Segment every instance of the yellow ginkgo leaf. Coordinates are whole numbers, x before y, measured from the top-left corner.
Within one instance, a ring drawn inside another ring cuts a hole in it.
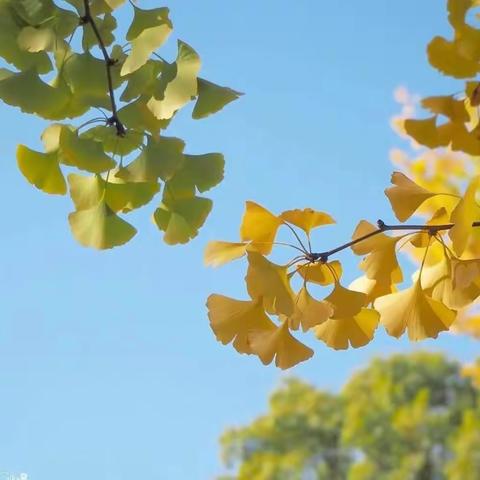
[[[287,222],[292,224],[304,230],[309,235],[311,230],[319,226],[336,223],[335,221],[331,216],[326,213],[314,210],[310,208],[307,208],[302,210],[298,209],[285,211],[280,215],[280,218]]]
[[[452,96],[438,96],[434,97],[429,97],[422,99],[422,106],[435,114],[440,114],[445,116],[454,122],[467,123],[470,118],[466,109],[464,100],[457,100]]]
[[[473,283],[480,284],[480,259],[463,260],[459,259],[452,259],[452,268],[453,272],[452,283],[454,288],[465,288],[469,287]]]
[[[319,262],[303,265],[298,268],[298,272],[306,282],[309,282],[325,286],[335,283],[342,277],[342,267],[339,261],[336,260],[331,262],[325,263]]]
[[[41,135],[41,139],[44,146],[45,152],[49,153],[54,152],[59,149],[60,137],[61,132],[63,128],[69,128],[64,125],[55,123],[50,125],[45,129]]]
[[[127,33],[127,38],[131,43],[131,52],[122,67],[120,74],[124,76],[136,71],[146,63],[152,53],[163,45],[172,31],[172,25],[168,17],[168,9],[164,8],[159,8],[148,10],[144,10],[134,6],[134,18],[130,27]]]
[[[428,57],[430,64],[444,74],[458,78],[467,78],[474,77],[480,70],[480,64],[474,60],[463,54],[467,51],[466,45],[463,45],[463,49],[457,42],[448,42],[444,37],[435,36],[427,47]],[[470,51],[474,50],[470,46]]]
[[[448,330],[455,319],[456,315],[455,311],[450,309],[440,302],[426,295],[422,288],[420,280],[417,280],[411,287],[405,290],[378,298],[375,302],[375,308],[380,314],[380,321],[385,327],[389,335],[399,338],[407,329],[409,339],[415,341],[421,340],[427,338],[436,338],[440,332]]]
[[[343,318],[334,317],[314,328],[315,335],[329,346],[337,350],[343,350],[349,347],[358,348],[367,344],[372,340],[379,321],[379,314],[375,310],[363,308],[358,313],[351,317]]]
[[[388,283],[379,282],[375,280],[371,279],[364,275],[351,282],[348,288],[352,290],[358,291],[366,294],[365,305],[369,305],[377,298],[391,293],[394,291],[395,287]]]
[[[204,253],[204,259],[205,265],[207,265],[215,267],[220,266],[233,260],[240,258],[245,255],[248,244],[244,243],[238,243],[218,241],[212,241],[208,243]]]
[[[92,173],[101,173],[106,171],[115,167],[116,163],[112,158],[105,154],[101,143],[88,139],[78,137],[77,133],[72,131],[65,126],[60,133],[59,143],[61,158],[63,164],[71,166],[75,166],[80,169],[88,171]]]
[[[367,277],[384,284],[401,283],[403,280],[402,272],[398,263],[396,252],[396,247],[397,243],[401,237],[390,237],[382,233],[377,233],[351,246],[352,249],[356,254],[367,255],[360,264],[360,268],[365,272]],[[379,229],[365,220],[361,220],[355,230],[351,240],[355,240],[372,234]]]
[[[253,332],[275,330],[276,326],[264,312],[261,300],[255,301],[243,301],[237,300],[221,295],[214,294],[209,296],[207,302],[208,314],[211,327],[218,341],[225,345],[233,341],[233,346],[241,353],[251,353],[251,350],[248,339],[248,334]]]
[[[473,178],[467,188],[463,197],[453,211],[451,217],[451,221],[454,225],[449,231],[449,235],[452,242],[453,249],[458,256],[462,255],[467,246],[469,240],[473,229],[472,222],[480,220],[480,209],[476,201],[476,194],[480,184],[480,176]]]
[[[294,294],[290,284],[287,272],[287,266],[278,265],[271,262],[258,252],[252,251],[247,252],[248,264],[249,264],[246,277],[247,289],[252,299],[263,298],[265,308],[267,312],[273,314],[290,316],[294,311]]]
[[[343,287],[340,283],[336,282],[333,291],[323,300],[331,304],[334,310],[334,318],[349,318],[355,316],[362,308],[366,303],[366,295],[363,293]]]
[[[69,215],[69,221],[72,232],[77,241],[84,246],[99,249],[108,249],[125,244],[136,234],[136,229],[127,222],[116,215],[108,206],[105,201],[101,201],[95,206],[89,209],[74,212]]]
[[[290,334],[287,321],[284,321],[282,325],[274,330],[259,332],[254,332],[249,335],[249,340],[252,352],[258,355],[264,365],[270,364],[275,357],[275,365],[282,369],[288,369],[299,363],[313,357],[313,350],[297,340]]]
[[[17,161],[19,169],[29,182],[46,193],[63,195],[67,192],[65,180],[59,165],[58,156],[56,152],[46,153],[36,152],[20,144],[17,149]]]
[[[408,119],[404,121],[403,127],[407,134],[411,136],[414,140],[420,144],[431,148],[435,148],[448,145],[449,139],[439,133],[436,123],[436,116],[425,119]]]
[[[190,45],[178,40],[178,55],[175,63],[176,67],[174,78],[166,83],[165,89],[161,88],[161,92],[150,99],[147,106],[157,119],[170,119],[177,110],[181,108],[198,95],[198,84],[197,77],[201,67],[200,58]]]
[[[305,332],[313,327],[322,323],[332,316],[334,311],[332,306],[328,302],[317,300],[311,296],[306,286],[303,286],[296,295],[295,302],[295,309],[293,314],[288,318],[290,328],[296,330],[301,326],[303,331]]]
[[[391,178],[391,182],[394,186],[390,187],[385,190],[385,193],[389,200],[396,216],[402,222],[406,220],[427,200],[438,194],[429,191],[421,187],[411,180],[401,172],[394,172]]]
[[[240,232],[241,241],[251,241],[254,249],[263,254],[268,254],[271,252],[279,226],[282,224],[282,220],[263,207],[251,201],[246,201],[246,209],[242,221]]]

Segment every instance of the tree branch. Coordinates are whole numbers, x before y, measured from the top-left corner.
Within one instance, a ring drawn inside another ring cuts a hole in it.
[[[109,56],[104,42],[100,34],[99,30],[91,13],[89,0],[84,0],[84,5],[85,13],[81,20],[82,25],[90,24],[98,43],[103,56],[106,67],[108,88],[112,111],[112,115],[108,120],[108,124],[115,126],[118,136],[123,137],[126,133],[126,128],[119,119],[113,85],[112,74],[111,68],[115,65],[116,61]]]
[[[327,251],[316,253],[312,253],[308,255],[308,259],[313,262],[317,262],[326,263],[331,255],[335,254],[367,239],[387,231],[403,231],[407,230],[412,231],[426,231],[433,235],[439,231],[451,229],[454,225],[453,223],[438,225],[387,225],[380,219],[377,221],[378,229],[358,238]],[[472,227],[480,227],[480,221],[476,221],[472,223]]]

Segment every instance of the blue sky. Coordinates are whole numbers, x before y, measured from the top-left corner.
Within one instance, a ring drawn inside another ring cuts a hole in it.
[[[220,472],[218,436],[228,426],[247,422],[265,410],[268,395],[285,374],[217,343],[208,325],[204,303],[212,291],[245,299],[242,261],[214,271],[203,267],[202,253],[207,240],[236,238],[245,200],[252,199],[275,211],[308,206],[331,213],[339,223],[316,236],[317,251],[346,241],[360,218],[393,220],[382,190],[388,185],[391,168],[387,151],[400,143],[389,127],[389,118],[397,111],[392,92],[400,83],[421,94],[456,92],[460,88],[428,67],[424,45],[436,34],[450,35],[443,2],[346,0],[339,2],[297,0],[290,3],[272,0],[232,2],[205,0],[201,2],[170,1],[159,5],[158,0],[139,2],[144,7],[169,5],[177,36],[191,44],[204,59],[203,77],[245,92],[245,96],[216,116],[196,123],[182,113],[168,133],[186,139],[189,153],[224,152],[227,160],[225,181],[210,194],[216,206],[201,234],[189,246],[167,247],[150,221],[151,207],[131,216],[140,233],[125,247],[102,253],[82,248],[71,238],[66,218],[72,207],[68,198],[48,197],[28,185],[16,168],[15,149],[20,142],[36,148],[44,123],[1,105],[0,112],[2,234],[0,238],[0,427],[0,471],[27,472],[31,480],[141,479],[156,480],[211,479]],[[437,341],[414,346],[379,335],[367,348],[346,352],[333,352],[314,340],[306,340],[317,349],[314,359],[290,372],[325,388],[339,389],[350,374],[376,355],[416,348],[441,349],[466,362],[474,359],[478,346],[472,340],[444,335]],[[355,278],[358,260],[349,253],[343,257],[347,280]],[[174,52],[173,38],[166,52]]]

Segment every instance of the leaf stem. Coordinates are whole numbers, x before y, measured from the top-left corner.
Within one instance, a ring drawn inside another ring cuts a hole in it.
[[[112,115],[108,120],[108,124],[115,126],[118,137],[124,137],[126,133],[126,129],[118,117],[118,113],[114,91],[111,68],[115,65],[116,61],[112,59],[107,51],[106,47],[99,30],[91,13],[89,0],[83,0],[85,13],[81,20],[82,25],[90,24],[91,27],[98,42],[99,47],[102,53],[106,67],[107,81],[111,105],[112,111]]]

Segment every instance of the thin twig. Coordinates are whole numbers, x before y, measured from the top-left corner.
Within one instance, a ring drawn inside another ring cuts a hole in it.
[[[387,225],[381,220],[377,220],[378,229],[358,238],[327,251],[316,253],[311,253],[310,258],[314,261],[318,261],[323,263],[327,262],[329,257],[334,254],[351,247],[354,245],[379,234],[388,231],[400,231],[409,230],[426,231],[433,235],[443,230],[450,230],[455,224],[453,223],[437,225]],[[480,221],[476,221],[472,223],[472,227],[480,227]]]
[[[112,111],[112,115],[108,120],[109,125],[115,126],[118,136],[123,137],[126,133],[126,129],[118,117],[118,112],[115,98],[111,68],[116,64],[116,60],[112,59],[109,54],[93,17],[91,13],[89,0],[84,0],[84,5],[85,13],[81,20],[82,25],[90,24],[91,27],[97,40],[105,62],[107,75],[107,81],[111,105]]]

